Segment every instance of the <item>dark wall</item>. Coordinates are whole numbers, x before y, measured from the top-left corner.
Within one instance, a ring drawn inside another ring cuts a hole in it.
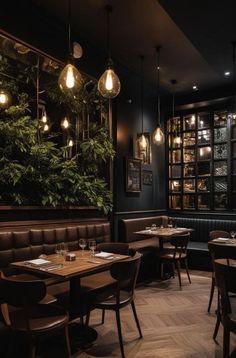
[[[113,124],[114,142],[116,149],[116,156],[114,162],[114,208],[115,216],[122,216],[122,213],[133,215],[134,212],[145,213],[165,208],[165,195],[166,191],[165,184],[165,155],[164,146],[160,147],[156,147],[152,145],[152,163],[143,169],[153,170],[153,186],[143,185],[141,193],[135,194],[129,194],[125,192],[125,157],[134,155],[133,140],[137,133],[141,133],[140,98],[140,79],[138,75],[131,72],[126,68],[120,64],[115,63],[116,69],[121,81],[122,87],[120,95],[113,102]],[[0,20],[0,25],[1,29],[52,56],[64,61],[67,54],[67,42],[66,27],[64,24],[58,23],[40,10],[30,6],[31,2],[26,0],[18,1],[14,0],[10,0],[1,5]],[[97,78],[104,70],[106,56],[104,51],[97,49],[95,45],[86,42],[74,34],[74,40],[76,40],[83,46],[83,57],[78,60],[79,68],[85,72]],[[156,102],[155,89],[148,84],[144,82],[144,131],[152,133],[156,126]]]

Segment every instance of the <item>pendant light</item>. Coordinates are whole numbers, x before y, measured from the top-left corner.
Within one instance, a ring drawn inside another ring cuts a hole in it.
[[[5,109],[9,108],[12,102],[12,98],[10,93],[6,90],[4,89],[0,89],[0,107],[1,109]]]
[[[177,145],[179,145],[183,142],[182,141],[180,134],[180,131],[178,119],[177,120],[176,127],[175,127],[173,143]],[[174,79],[170,81],[173,86],[172,104],[172,121],[174,121],[175,113],[175,93],[174,86],[176,85],[177,81]]]
[[[161,47],[159,45],[157,48],[156,46],[157,58],[157,128],[154,130],[153,135],[153,143],[157,145],[160,145],[164,143],[164,135],[162,130],[160,126],[160,49]]]
[[[59,86],[62,91],[67,94],[72,95],[74,96],[77,91],[81,88],[82,84],[82,77],[80,73],[77,69],[73,64],[73,55],[71,43],[71,23],[70,25],[71,17],[71,0],[68,0],[68,40],[69,58],[68,62],[62,71],[59,76],[58,83]]]
[[[101,76],[98,82],[98,90],[103,97],[108,98],[114,98],[119,94],[121,85],[120,86],[120,81],[113,68],[113,62],[111,58],[110,43],[110,15],[112,12],[112,6],[108,5],[105,8],[107,16],[107,45],[108,61],[107,68],[103,74]]]
[[[235,106],[234,110],[233,119],[236,119],[236,112],[235,114],[236,108],[236,41],[234,41],[236,40],[232,41],[233,59],[232,57],[233,61],[233,85],[234,101],[234,106]]]
[[[144,56],[141,55],[140,58],[141,69],[140,74],[140,90],[141,108],[141,117],[142,129],[142,133],[140,137],[139,135],[137,142],[138,140],[138,145],[140,149],[141,150],[145,150],[147,147],[147,140],[144,134],[143,127],[143,92],[143,68]]]

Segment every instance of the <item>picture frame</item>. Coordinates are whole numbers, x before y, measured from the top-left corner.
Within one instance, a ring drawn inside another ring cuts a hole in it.
[[[137,133],[136,138],[134,136],[134,142],[135,140],[134,146],[135,150],[134,151],[134,157],[140,159],[142,164],[145,165],[150,165],[152,161],[151,142],[150,133],[146,132],[144,133]],[[147,142],[146,148],[144,148],[140,147],[139,142],[139,137],[140,139],[143,134]]]
[[[128,158],[130,157],[126,158],[126,192],[131,192],[136,193],[141,192],[142,187],[141,178],[141,160],[137,158]]]
[[[152,185],[153,183],[153,172],[150,170],[143,170],[143,184],[146,185]]]

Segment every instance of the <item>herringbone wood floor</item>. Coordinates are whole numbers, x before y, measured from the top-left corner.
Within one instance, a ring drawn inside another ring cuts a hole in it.
[[[207,308],[211,278],[211,273],[191,271],[192,284],[190,285],[185,274],[183,274],[183,286],[180,291],[177,278],[168,280],[161,282],[152,282],[143,286],[139,286],[136,290],[136,306],[143,333],[143,339],[138,339],[138,334],[130,307],[125,308],[121,311],[123,335],[124,339],[126,358],[205,358],[222,357],[222,328],[218,334],[218,345],[213,341],[212,337],[215,321],[215,312],[216,302],[213,302],[211,314],[207,314]],[[100,325],[101,311],[93,311],[91,315],[91,325],[95,327],[98,332],[98,339],[94,345],[85,352],[74,355],[74,358],[107,357],[120,357],[120,353],[116,328],[115,316],[113,312],[106,312],[105,325]],[[236,345],[236,340],[231,336],[231,348],[233,349]]]

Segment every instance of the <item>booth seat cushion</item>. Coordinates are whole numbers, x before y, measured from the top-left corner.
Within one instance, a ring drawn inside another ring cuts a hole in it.
[[[143,249],[148,250],[148,249],[152,250],[156,250],[159,249],[159,241],[157,239],[153,238],[148,238],[150,239],[146,239],[130,242],[129,247],[131,249],[136,249],[134,250],[142,252]]]
[[[31,229],[19,232],[12,231],[6,232],[0,232],[0,269],[5,268],[12,262],[36,258],[43,253],[47,255],[55,253],[56,244],[62,242],[67,242],[70,250],[75,250],[79,249],[79,239],[83,238],[88,241],[93,238],[98,243],[105,242],[109,242],[111,238],[110,233],[110,224],[106,221],[105,223],[70,226],[61,228],[35,229]]]
[[[146,240],[146,237],[138,236],[134,234],[134,232],[139,231],[145,229],[145,227],[150,226],[153,224],[155,224],[158,226],[164,225],[162,226],[166,227],[168,223],[168,217],[166,216],[156,216],[154,217],[137,218],[133,219],[123,219],[120,221],[119,236],[119,241],[124,242],[128,242],[130,243],[135,241]]]

